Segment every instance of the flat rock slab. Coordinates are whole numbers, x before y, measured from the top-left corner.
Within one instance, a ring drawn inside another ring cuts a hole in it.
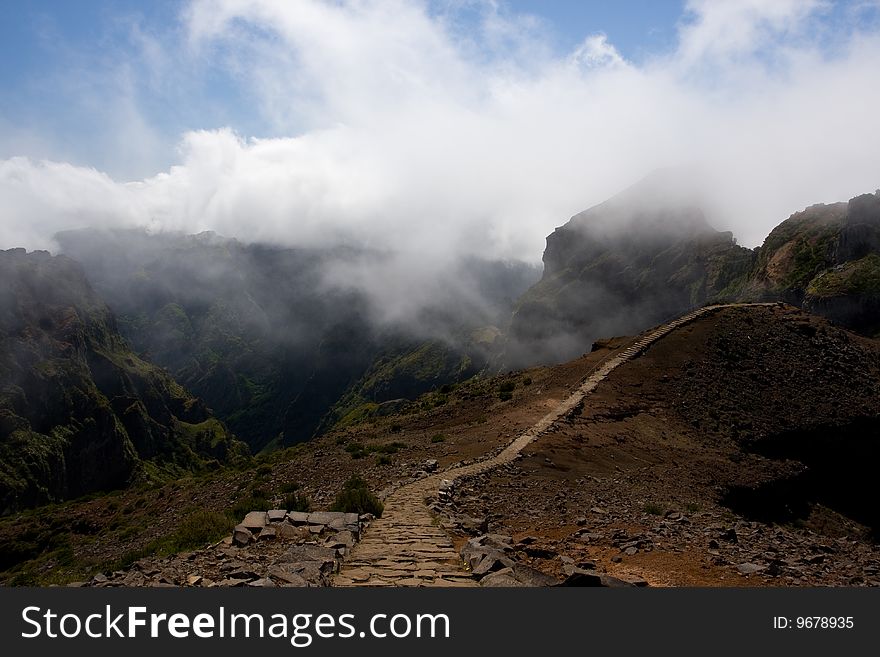
[[[289,522],[295,525],[299,525],[308,524],[309,513],[292,511],[287,514],[288,523]]]
[[[341,512],[314,512],[308,515],[308,523],[312,525],[332,525],[335,521],[344,527],[346,514]]]
[[[241,524],[245,528],[253,532],[255,530],[262,530],[267,524],[267,512],[252,511],[247,514]]]
[[[280,522],[284,520],[287,515],[287,511],[285,510],[274,509],[267,512],[267,517],[269,522]]]

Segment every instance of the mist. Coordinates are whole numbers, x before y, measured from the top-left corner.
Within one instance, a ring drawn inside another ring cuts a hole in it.
[[[362,288],[390,321],[413,316],[448,285],[448,273],[462,257],[540,262],[546,236],[575,213],[602,201],[658,168],[687,167],[693,189],[714,228],[733,231],[741,244],[755,247],[780,220],[810,204],[845,199],[880,186],[880,134],[875,125],[880,96],[880,30],[860,26],[856,16],[826,26],[830,3],[798,0],[686,2],[673,47],[630,62],[602,33],[585,34],[582,45],[568,53],[555,52],[541,23],[495,2],[469,3],[481,15],[477,25],[466,28],[455,17],[461,3],[197,0],[182,7],[178,24],[163,35],[143,35],[138,62],[125,62],[165,98],[185,103],[187,87],[197,88],[208,62],[232,73],[269,138],[230,127],[198,126],[182,135],[166,169],[129,181],[108,170],[20,153],[0,161],[0,246],[57,249],[52,237],[57,231],[89,226],[197,233],[207,230],[244,242],[315,248],[351,245],[388,254],[382,259],[335,264],[324,272],[328,283]],[[118,144],[148,142],[155,131],[138,111],[135,97],[125,110],[140,117],[117,137]]]

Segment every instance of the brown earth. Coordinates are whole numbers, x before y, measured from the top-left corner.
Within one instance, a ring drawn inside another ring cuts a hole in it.
[[[616,370],[590,394],[581,408],[526,448],[519,460],[457,483],[453,501],[442,509],[457,547],[467,538],[462,516],[487,520],[492,531],[533,539],[517,547],[519,557],[546,572],[561,577],[565,560],[592,561],[608,573],[657,585],[877,585],[880,557],[872,532],[878,528],[870,486],[880,418],[880,346],[790,307],[756,307],[721,310],[680,328]],[[292,481],[316,508],[327,508],[346,477],[359,472],[377,491],[413,480],[429,459],[438,459],[440,469],[498,450],[564,400],[598,365],[633,342],[625,337],[598,343],[597,350],[567,364],[469,381],[447,395],[429,394],[410,413],[374,419],[256,461],[250,469],[192,477],[159,487],[134,489],[3,518],[0,528],[5,583],[50,583],[80,579],[119,567],[142,555],[199,509],[224,512],[258,491],[279,504]],[[345,449],[351,444],[398,446],[357,459]],[[498,388],[505,382],[516,383],[511,400],[501,401]]]
[[[851,585],[880,583],[880,554],[873,534],[878,528],[872,484],[880,434],[880,345],[790,307],[727,308],[682,327],[651,347],[644,355],[617,368],[585,402],[583,410],[530,445],[517,462],[462,483],[456,495],[454,513],[489,518],[491,532],[534,537],[528,547],[533,565],[560,576],[563,555],[578,561],[593,560],[612,575],[643,578],[653,585]],[[754,564],[760,571],[743,577],[736,568],[742,564]]]

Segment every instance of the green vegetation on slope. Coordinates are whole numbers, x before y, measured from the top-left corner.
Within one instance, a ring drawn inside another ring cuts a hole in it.
[[[189,394],[165,372],[134,355],[116,331],[116,321],[91,288],[77,264],[66,258],[16,250],[0,252],[0,273],[5,283],[0,300],[0,512],[7,513],[21,508],[124,486],[140,479],[179,477],[184,473],[235,460],[247,453],[246,447],[227,432],[202,403]]]
[[[880,254],[871,254],[858,260],[849,262],[823,272],[811,280],[806,290],[809,295],[820,298],[850,295],[880,295]]]

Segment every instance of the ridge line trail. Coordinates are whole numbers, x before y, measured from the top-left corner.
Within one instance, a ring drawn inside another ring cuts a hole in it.
[[[469,464],[456,466],[400,487],[385,498],[385,509],[382,517],[372,522],[344,562],[332,585],[340,587],[353,586],[479,586],[475,579],[465,570],[449,536],[436,524],[423,500],[438,489],[443,479],[452,480],[481,473],[514,460],[523,449],[577,407],[614,369],[642,354],[649,346],[683,325],[712,312],[730,307],[773,306],[777,302],[721,304],[701,307],[656,328],[635,341],[625,349],[604,361],[589,375],[577,389],[537,422],[521,433],[498,453]]]

